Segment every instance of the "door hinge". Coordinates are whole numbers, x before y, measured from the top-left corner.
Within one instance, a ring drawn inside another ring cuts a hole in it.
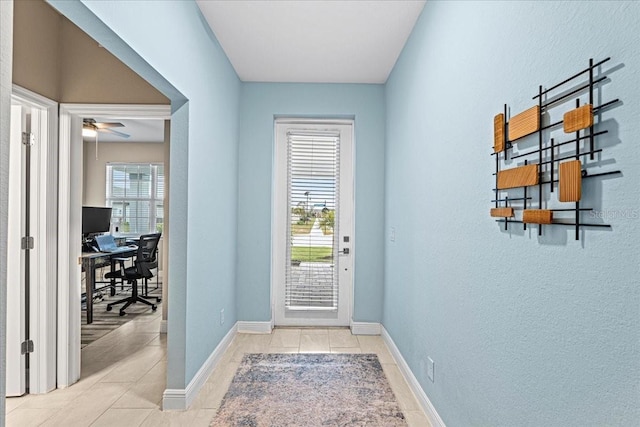
[[[27,236],[22,238],[22,249],[25,250],[34,249],[34,238],[30,236]]]
[[[34,145],[35,141],[35,137],[33,133],[22,132],[22,141],[23,145],[28,145],[30,146]]]
[[[32,340],[26,340],[28,341],[23,341],[21,344],[21,354],[25,355],[23,354],[32,353],[34,350],[34,344]]]

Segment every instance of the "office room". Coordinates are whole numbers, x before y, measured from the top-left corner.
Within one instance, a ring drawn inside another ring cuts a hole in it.
[[[83,224],[84,252],[83,259],[94,251],[104,249],[97,246],[94,237],[103,232],[113,236],[118,249],[135,245],[141,234],[162,233],[164,228],[165,155],[168,151],[165,147],[165,135],[169,134],[168,123],[161,119],[98,119],[86,119],[83,148]],[[93,287],[92,314],[88,316],[87,300],[84,293],[81,343],[84,347],[127,320],[123,315],[120,322],[114,318],[120,312],[111,306],[106,307],[109,301],[122,298],[125,291],[124,286],[117,287],[115,295],[111,290],[114,285],[106,274],[112,272],[111,263],[104,260],[105,265],[95,270],[96,282]],[[155,303],[162,298],[162,272],[163,240],[161,236],[157,250],[158,266],[153,272],[153,297],[147,293],[148,285],[139,291],[139,295],[149,295]],[[136,255],[136,250],[125,253],[120,252],[111,256],[123,261],[114,263],[114,268],[121,269],[132,266]],[[103,211],[108,211],[108,222],[102,219],[102,224],[88,224],[94,219],[85,217]],[[145,310],[139,303],[124,314],[130,316]],[[84,268],[82,289],[86,289],[88,270]],[[118,278],[121,283],[127,279]],[[151,306],[154,312],[157,306]],[[86,321],[91,316],[91,323]]]

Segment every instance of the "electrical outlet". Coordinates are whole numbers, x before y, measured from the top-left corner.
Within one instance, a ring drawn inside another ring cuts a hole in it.
[[[220,325],[224,325],[224,309],[221,309],[220,314]]]
[[[434,382],[434,361],[429,357],[427,357],[427,375],[431,382]]]
[[[395,227],[391,227],[390,232],[390,237],[389,237],[391,242],[394,242],[396,237],[396,231]]]

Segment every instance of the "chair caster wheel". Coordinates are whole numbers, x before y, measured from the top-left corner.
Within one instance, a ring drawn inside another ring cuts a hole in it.
[[[157,307],[157,305],[152,305],[152,311],[156,311]]]
[[[112,307],[109,305],[107,305],[106,310],[107,311],[112,311]]]
[[[126,313],[124,311],[120,311],[119,314],[119,316],[124,316]]]

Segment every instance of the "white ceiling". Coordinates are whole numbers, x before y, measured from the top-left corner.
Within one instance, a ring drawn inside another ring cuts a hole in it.
[[[202,12],[241,80],[254,82],[385,83],[424,5],[425,0],[270,0],[196,0]]]
[[[216,0],[195,0],[242,81],[254,82],[360,83],[385,83],[424,5],[424,0]],[[113,129],[129,134],[129,139],[100,131],[98,138],[99,142],[164,142],[164,125],[162,120],[133,120],[108,117],[93,117],[98,122],[121,122],[126,126]],[[95,141],[92,137],[84,141]]]

